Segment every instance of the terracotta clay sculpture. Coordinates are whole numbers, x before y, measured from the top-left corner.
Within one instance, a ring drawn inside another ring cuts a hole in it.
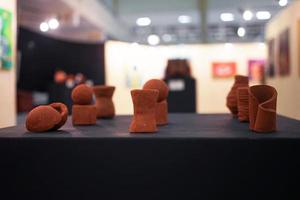
[[[238,112],[237,97],[237,89],[240,87],[248,87],[249,81],[247,76],[236,75],[234,84],[231,89],[227,97],[227,100],[226,105],[229,109],[233,116],[237,116]]]
[[[115,115],[115,109],[114,104],[112,100],[113,92],[114,94],[115,87],[111,86],[94,86],[93,89],[96,99],[97,118],[113,118]]]
[[[237,91],[237,97],[238,113],[238,117],[239,121],[244,122],[249,122],[249,88],[247,87],[239,87]]]
[[[155,112],[156,112],[156,121],[157,125],[164,125],[168,124],[168,106],[167,99],[169,91],[169,89],[167,85],[164,81],[157,79],[151,79],[144,84],[143,89],[155,89],[159,91],[159,95],[157,101]]]
[[[134,114],[129,130],[132,133],[152,133],[157,132],[157,127],[156,123],[155,110],[159,94],[158,90],[144,89],[142,90],[132,90],[131,93],[134,109]]]
[[[276,131],[276,109],[277,97],[277,93],[276,89],[270,86],[266,85],[256,85],[258,86],[254,86],[250,87],[249,92],[249,113],[250,125],[250,129],[256,132],[262,132],[260,133],[268,132],[272,132]]]
[[[71,96],[74,104],[83,105],[87,105],[91,104],[93,97],[93,92],[92,88],[88,86],[85,84],[81,84],[77,86],[72,90],[72,92]]]
[[[44,106],[39,106],[30,111],[26,119],[26,127],[28,131],[33,132],[44,132],[56,129],[60,125],[62,121],[62,117],[60,113],[55,109],[51,106],[43,105]]]
[[[71,96],[74,104],[72,107],[72,121],[73,125],[92,125],[96,124],[97,115],[96,111],[96,107],[95,105],[91,105],[93,97],[93,92],[92,88],[86,85],[82,84],[74,88]]]
[[[68,109],[66,105],[65,104],[56,102],[57,103],[53,103],[48,106],[50,106],[60,113],[61,117],[61,119],[60,123],[59,123],[52,129],[56,130],[60,128],[66,123],[68,116]]]

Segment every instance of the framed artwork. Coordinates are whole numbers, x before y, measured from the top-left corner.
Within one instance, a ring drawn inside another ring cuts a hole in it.
[[[248,61],[248,75],[250,80],[261,82],[264,80],[265,64],[265,60],[257,60],[253,59]]]
[[[217,78],[215,79],[222,78],[230,78],[236,75],[236,62],[213,62],[212,65],[212,72],[213,78]]]
[[[13,64],[12,52],[13,52],[13,43],[12,39],[13,35],[12,26],[12,13],[9,11],[0,8],[0,68],[3,69],[8,70],[12,68]]]
[[[290,57],[289,34],[290,33],[289,29],[286,30],[280,34],[279,39],[278,59],[278,65],[279,75],[282,76],[286,76],[290,74]]]
[[[268,41],[268,58],[266,70],[266,73],[268,77],[274,77],[275,75],[275,40],[273,39]]]

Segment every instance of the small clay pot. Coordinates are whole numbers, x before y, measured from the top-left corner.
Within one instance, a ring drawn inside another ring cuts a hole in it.
[[[51,130],[56,126],[62,121],[62,119],[61,115],[57,110],[50,106],[38,106],[29,112],[29,113],[26,120],[26,127],[28,131],[33,132],[43,132]]]
[[[249,128],[253,131],[263,133],[273,132],[276,131],[276,115],[277,93],[276,89],[270,86],[266,85],[256,85],[258,86],[254,86],[250,87],[249,92],[249,114],[250,124]]]
[[[155,89],[159,91],[159,96],[157,100],[159,102],[166,100],[168,96],[169,90],[168,86],[167,85],[164,81],[157,79],[152,79],[148,81],[144,84],[143,89]]]
[[[96,99],[96,104],[97,114],[97,118],[113,118],[115,115],[115,109],[114,104],[112,100],[113,92],[114,94],[115,87],[111,86],[94,86],[93,89]]]
[[[71,97],[73,101],[74,104],[81,105],[88,105],[92,103],[93,96],[93,92],[92,88],[88,86],[85,84],[81,84],[77,86],[72,90],[72,92]]]
[[[66,122],[68,117],[68,109],[66,105],[62,103],[56,102],[49,105],[50,106],[60,113],[61,117],[61,121],[53,128],[53,130],[57,130],[63,126]]]
[[[134,114],[129,130],[132,133],[152,133],[157,132],[156,120],[155,111],[158,97],[159,93],[158,90],[144,89],[142,90],[132,90],[131,93],[134,109]]]
[[[238,117],[239,121],[244,122],[249,122],[249,88],[247,87],[239,87],[237,91],[237,95],[238,113]]]
[[[248,87],[249,81],[247,76],[236,75],[234,84],[231,89],[227,97],[227,100],[226,105],[229,109],[233,116],[237,116],[238,112],[237,97],[237,89],[240,87]]]

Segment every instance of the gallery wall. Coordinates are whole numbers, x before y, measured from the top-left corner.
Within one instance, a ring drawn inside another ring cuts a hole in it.
[[[11,38],[12,45],[11,45],[11,55],[9,56],[12,62],[10,63],[4,63],[3,58],[3,49],[4,47],[3,42],[1,48],[2,53],[2,57],[0,69],[0,89],[1,93],[0,98],[0,127],[11,126],[15,124],[16,120],[16,105],[15,101],[16,97],[15,98],[16,76],[15,55],[16,33],[16,0],[0,0],[0,5],[2,21],[2,27],[3,29],[3,24],[8,22],[4,22],[3,17],[3,13],[7,11],[11,13],[12,20],[11,21],[11,26],[9,34]],[[1,35],[3,32],[1,30]]]
[[[274,76],[270,76],[266,79],[268,84],[273,85],[277,89],[278,93],[278,113],[286,116],[300,120],[300,57],[299,59],[300,53],[300,1],[294,1],[289,7],[285,9],[278,15],[272,19],[269,23],[266,28],[266,39],[269,44],[273,41],[274,49],[270,48],[271,52],[270,61],[274,60]]]
[[[249,60],[265,60],[266,56],[266,46],[262,43],[228,44],[192,45],[164,46],[157,46],[155,47],[111,41],[106,43],[105,47],[106,75],[106,84],[116,86],[116,91],[114,97],[114,101],[116,105],[116,110],[117,114],[131,114],[133,109],[130,94],[130,90],[134,88],[141,88],[143,83],[152,78],[163,78],[167,60],[173,58],[185,58],[190,60],[192,75],[197,80],[197,113],[224,113],[229,111],[225,105],[227,95],[233,83],[233,78],[217,78],[213,77],[213,72],[212,68],[213,63],[228,62],[232,62],[236,63],[236,74],[248,75],[248,64]],[[257,84],[257,82],[251,82],[251,84]]]

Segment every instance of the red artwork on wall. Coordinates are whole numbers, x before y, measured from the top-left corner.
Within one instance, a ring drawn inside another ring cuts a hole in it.
[[[236,75],[236,63],[234,62],[216,62],[212,63],[212,72],[213,78],[230,78]]]

